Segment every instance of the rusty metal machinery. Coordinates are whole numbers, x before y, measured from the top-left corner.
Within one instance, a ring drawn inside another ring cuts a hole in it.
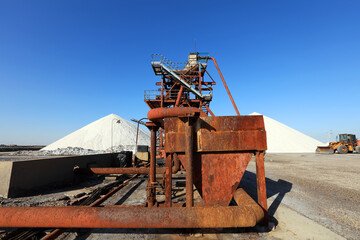
[[[145,206],[65,207],[0,207],[0,227],[82,228],[209,228],[248,227],[267,222],[267,204],[264,163],[264,153],[267,148],[263,116],[240,116],[238,110],[217,64],[215,59],[205,54],[191,53],[187,62],[181,65],[173,63],[161,55],[153,55],[152,66],[156,75],[161,76],[161,81],[155,84],[161,87],[156,91],[145,91],[145,102],[151,109],[146,116],[149,120],[146,124],[151,133],[150,162],[148,167],[76,169],[78,173],[102,174],[116,173],[121,174],[148,174],[147,201]],[[214,62],[238,116],[215,116],[210,109],[210,103],[212,99],[212,87],[216,84],[206,70],[209,59]],[[252,156],[254,156],[256,161],[257,203],[238,186]],[[182,204],[172,202],[172,188],[173,174],[180,170],[184,168],[186,176],[186,202]],[[156,188],[161,185],[155,174],[162,174],[165,191],[165,203],[157,202]],[[165,160],[165,167],[157,167],[156,157],[160,151]],[[201,202],[194,202],[194,186],[202,198]],[[233,198],[238,206],[229,206]],[[205,76],[211,80],[205,81]]]

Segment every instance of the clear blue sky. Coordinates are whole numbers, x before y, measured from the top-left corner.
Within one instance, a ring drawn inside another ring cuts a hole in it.
[[[360,1],[332,0],[320,1],[257,0],[237,1],[179,1],[175,4],[168,1],[81,1],[72,0],[35,1],[0,0],[0,144],[48,144],[93,121],[112,113],[117,114],[126,119],[144,117],[149,109],[143,101],[143,90],[156,89],[155,82],[159,79],[153,73],[150,63],[152,53],[161,53],[176,61],[185,61],[188,53],[194,51],[194,40],[196,39],[198,51],[207,52],[216,58],[241,113],[248,114],[255,111],[261,113],[322,141],[327,141],[329,129],[335,134],[342,132],[355,132],[360,139],[360,109],[359,105],[360,75]],[[214,67],[208,68],[217,82],[211,107],[215,115],[235,115],[234,111]]]

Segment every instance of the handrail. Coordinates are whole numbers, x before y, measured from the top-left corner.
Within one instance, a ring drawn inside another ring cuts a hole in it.
[[[170,69],[173,70],[181,70],[184,68],[180,66],[182,65],[186,65],[188,63],[186,62],[181,62],[175,63],[171,61],[163,55],[161,54],[152,54],[152,63],[157,62],[162,63]]]

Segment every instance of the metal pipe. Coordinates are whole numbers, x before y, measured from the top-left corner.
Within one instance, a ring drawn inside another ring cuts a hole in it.
[[[188,118],[187,122],[185,124],[185,147],[186,161],[185,165],[186,171],[186,207],[193,207],[193,138],[192,119]]]
[[[171,207],[172,205],[171,197],[172,195],[172,155],[170,154],[169,153],[166,157],[166,164],[165,181],[165,205]]]
[[[169,117],[182,117],[193,116],[199,112],[200,116],[206,117],[207,116],[201,109],[193,107],[174,107],[172,108],[158,108],[152,109],[148,112],[147,116],[149,120],[154,121]]]
[[[229,206],[225,207],[195,207],[191,208],[173,207],[150,208],[140,207],[99,207],[74,206],[70,207],[0,207],[0,227],[25,227],[48,228],[219,228],[242,227],[252,227],[257,223],[256,218],[252,209],[248,207]]]
[[[140,167],[142,168],[119,168],[113,167],[115,168],[82,168],[76,169],[74,170],[75,174],[142,174],[146,175],[150,173],[150,168]],[[166,172],[166,168],[162,167],[157,167],[156,170],[157,174],[161,174],[165,172]],[[179,169],[180,168],[174,165],[172,168],[172,173],[177,173]]]
[[[75,173],[78,174],[149,174],[150,168],[140,167],[142,168],[132,168],[134,167],[128,168],[119,168],[113,167],[115,168],[79,168],[74,170]]]
[[[235,103],[228,87],[220,70],[216,61],[213,57],[207,57],[212,60],[213,60],[214,63],[222,80],[223,83],[229,96],[231,101],[238,116],[240,116],[240,114],[237,107]]]
[[[137,123],[137,129],[136,138],[135,149],[135,153],[132,160],[132,166],[135,167],[136,165],[136,156],[138,143],[138,139],[139,127],[140,123],[144,125],[146,125],[141,121],[148,118],[141,118],[140,120],[132,119],[131,120]]]
[[[156,185],[156,133],[157,127],[151,127],[150,132],[151,130],[151,140],[150,159],[150,164],[149,179],[149,183],[148,188],[149,186],[148,204],[149,206],[153,206],[155,204],[156,198],[155,183]]]
[[[124,168],[113,167],[109,168],[76,168],[74,171],[75,174],[145,174],[145,175],[149,174],[150,170],[150,168],[146,167],[132,168],[134,167],[128,168]],[[174,166],[172,166],[171,172],[174,174],[178,172],[180,169],[180,161],[175,152],[174,157]],[[167,169],[163,167],[157,167],[156,170],[157,173],[164,173]]]
[[[260,205],[255,202],[241,187],[234,192],[234,196],[233,196],[235,201],[238,205],[239,206],[246,206],[252,208],[255,214],[257,221],[258,222],[262,221],[263,218],[264,220],[265,212]]]

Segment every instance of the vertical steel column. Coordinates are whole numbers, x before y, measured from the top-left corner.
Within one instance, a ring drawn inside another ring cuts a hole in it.
[[[163,143],[164,142],[163,137],[163,133],[164,131],[161,127],[159,130],[159,147],[163,147],[164,146]]]
[[[150,159],[150,165],[149,180],[148,189],[149,187],[148,196],[148,205],[149,207],[154,206],[156,199],[156,193],[155,189],[156,179],[156,137],[157,127],[153,126],[150,128],[151,134],[151,140]]]
[[[165,205],[169,207],[173,206],[172,205],[171,197],[172,191],[172,154],[168,154],[166,157],[166,162],[165,181]]]
[[[192,119],[188,118],[185,124],[185,139],[186,143],[185,149],[186,161],[185,165],[186,169],[186,207],[193,207],[193,138]]]
[[[161,109],[163,107],[164,97],[164,77],[162,77],[161,82]]]
[[[264,153],[262,150],[261,152],[257,152],[255,153],[256,167],[256,172],[257,188],[258,202],[260,206],[264,209],[265,214],[265,218],[264,219],[266,223],[268,220],[267,210],[267,205],[266,186],[265,172],[264,165]]]

